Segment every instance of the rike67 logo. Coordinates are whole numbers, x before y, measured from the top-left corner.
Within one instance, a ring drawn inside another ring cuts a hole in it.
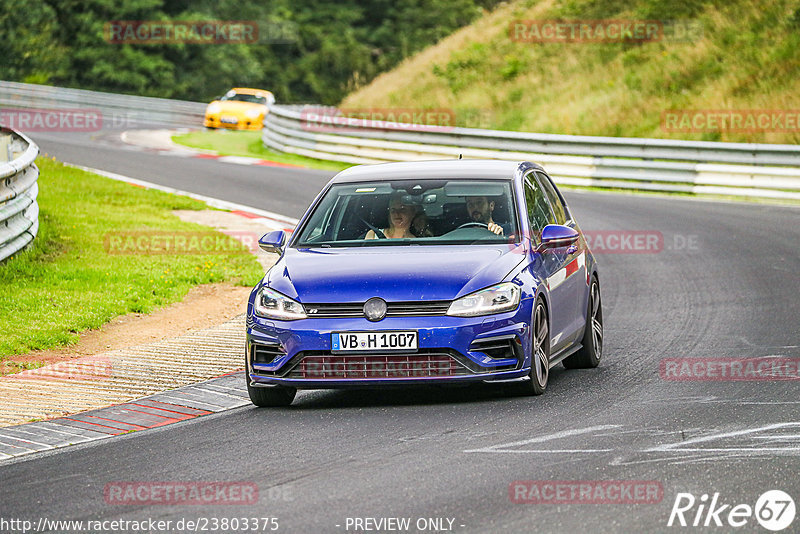
[[[791,525],[795,517],[796,511],[795,502],[791,496],[780,490],[771,490],[765,492],[757,499],[754,507],[747,504],[733,504],[724,502],[719,493],[715,493],[711,496],[704,494],[698,499],[692,493],[678,493],[672,507],[667,526],[694,527],[714,527],[739,528],[749,524],[753,518],[764,528],[774,532],[783,531]]]

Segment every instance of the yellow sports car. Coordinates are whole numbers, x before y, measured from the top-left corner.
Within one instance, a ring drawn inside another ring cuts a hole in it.
[[[268,106],[275,102],[275,97],[270,91],[248,88],[233,88],[220,99],[212,101],[208,106],[205,113],[204,126],[208,128],[220,128],[258,130],[262,128],[264,117],[268,112]]]

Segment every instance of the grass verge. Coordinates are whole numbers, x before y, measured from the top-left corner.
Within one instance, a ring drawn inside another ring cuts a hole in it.
[[[261,131],[202,130],[185,134],[172,135],[172,140],[176,143],[193,148],[216,151],[220,155],[242,156],[258,158],[283,163],[324,170],[340,171],[352,166],[351,164],[315,159],[288,153],[276,152],[264,147],[261,138]]]
[[[176,209],[207,209],[204,203],[185,197],[134,187],[40,157],[37,161],[40,171],[39,185],[40,229],[33,246],[13,256],[0,265],[0,370],[3,357],[77,342],[80,332],[100,327],[115,317],[131,312],[145,313],[181,300],[192,286],[214,282],[229,281],[243,285],[254,285],[264,273],[254,256],[223,236],[227,253],[206,252],[177,254],[109,253],[107,237],[117,233],[156,232],[160,235],[190,235],[194,232],[205,235],[214,231],[206,227],[182,221],[170,212]]]

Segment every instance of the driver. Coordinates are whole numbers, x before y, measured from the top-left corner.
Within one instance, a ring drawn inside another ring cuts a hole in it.
[[[486,224],[489,231],[499,235],[504,235],[504,230],[502,226],[493,221],[492,214],[495,207],[495,202],[489,199],[485,196],[474,196],[466,198],[466,208],[470,217],[474,222]]]

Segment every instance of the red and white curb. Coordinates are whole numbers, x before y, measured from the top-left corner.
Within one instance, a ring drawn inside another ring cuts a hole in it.
[[[50,420],[0,428],[0,462],[13,460],[18,457],[80,443],[98,440],[131,432],[164,426],[186,420],[247,405],[250,403],[246,389],[243,372],[239,371],[206,381],[108,407],[83,412]],[[196,199],[216,208],[226,210],[261,224],[268,229],[279,229],[291,231],[297,224],[297,219],[252,207],[200,195],[101,170],[75,165],[70,166],[139,187],[155,189]]]
[[[196,384],[179,388],[125,403],[50,420],[0,428],[0,463],[38,452],[61,448],[76,444],[104,439],[131,432],[160,427],[236,408],[250,404],[245,384],[243,371],[239,371]]]
[[[206,154],[201,153],[188,156],[193,158],[215,160],[224,163],[228,163],[242,165],[247,165],[289,168],[306,168],[300,165],[290,164],[255,158],[242,156],[225,156],[213,154]]]
[[[240,156],[231,156],[219,155],[213,151],[196,149],[174,143],[171,138],[173,134],[190,133],[191,129],[178,129],[174,130],[134,130],[122,132],[119,139],[127,145],[145,151],[175,156],[219,161],[220,162],[240,165],[278,167],[283,168],[307,168],[301,165],[276,162],[271,160]]]

